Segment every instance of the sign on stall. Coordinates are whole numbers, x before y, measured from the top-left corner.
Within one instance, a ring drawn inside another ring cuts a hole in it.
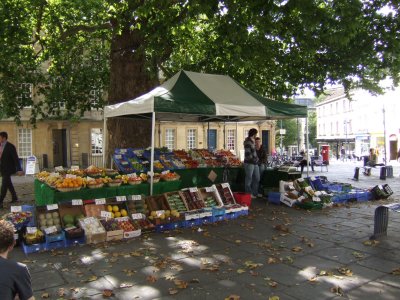
[[[38,159],[34,156],[30,156],[27,158],[26,169],[25,174],[28,175],[33,175],[39,172],[39,168],[37,160]]]

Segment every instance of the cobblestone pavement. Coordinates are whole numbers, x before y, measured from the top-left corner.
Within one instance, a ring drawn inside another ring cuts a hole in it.
[[[393,164],[395,178],[389,178],[384,181],[379,179],[379,169],[374,170],[369,178],[361,174],[358,182],[352,180],[354,168],[362,162],[332,162],[327,171],[321,172],[320,168],[309,175],[326,175],[330,181],[348,182],[357,187],[368,188],[387,182],[394,192],[390,200],[358,203],[316,211],[308,211],[269,204],[263,198],[253,201],[249,216],[213,225],[203,226],[199,229],[185,229],[164,233],[151,233],[130,241],[91,246],[68,248],[57,251],[26,255],[17,247],[12,253],[11,258],[24,262],[30,267],[36,299],[47,296],[51,299],[103,299],[104,289],[112,290],[112,299],[224,299],[230,296],[238,296],[242,299],[268,299],[274,295],[282,299],[380,299],[392,300],[400,298],[400,235],[399,230],[400,214],[390,213],[388,237],[375,244],[368,242],[373,230],[373,211],[379,204],[399,200],[400,190],[399,178],[400,164]],[[28,177],[13,178],[21,203],[33,202],[33,179]]]

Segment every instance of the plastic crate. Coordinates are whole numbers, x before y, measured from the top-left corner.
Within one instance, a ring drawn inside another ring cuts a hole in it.
[[[237,212],[231,212],[233,213],[229,213],[225,215],[225,219],[228,220],[230,220],[238,218],[238,216],[239,216]]]
[[[215,207],[213,207],[212,210],[212,216],[215,217],[220,216],[224,216],[225,214],[225,208]]]
[[[44,246],[44,250],[48,251],[51,250],[55,249],[64,248],[66,247],[66,243],[65,240],[58,240],[60,241],[50,242],[46,242]]]
[[[65,233],[62,231],[63,232],[52,235],[45,234],[46,239],[46,243],[50,243],[54,242],[61,241],[65,240]]]
[[[268,192],[267,196],[268,202],[273,204],[280,205],[281,201],[280,202],[281,197],[281,193],[279,192]]]
[[[347,194],[335,194],[331,199],[332,203],[343,203],[347,202],[348,198]]]
[[[246,209],[242,209],[242,210],[237,212],[238,216],[240,217],[241,216],[245,216],[249,214],[249,209],[248,208]]]
[[[320,178],[318,177],[311,177],[310,180],[311,186],[312,186],[314,190],[319,191],[325,190],[324,189],[324,187],[322,182]]]
[[[23,242],[22,243],[22,247],[25,254],[29,254],[38,252],[44,250],[44,243],[37,244],[27,245]]]
[[[86,243],[86,237],[84,236],[81,237],[72,239],[68,239],[68,237],[65,241],[65,246],[68,247],[80,245],[85,245]]]
[[[297,206],[301,208],[309,210],[313,210],[322,209],[323,205],[323,203],[319,202],[301,202],[297,203]]]
[[[213,223],[213,217],[211,216],[209,217],[205,217],[201,219],[199,220],[201,220],[201,224],[203,225],[207,225]]]
[[[212,221],[213,223],[218,222],[220,222],[226,220],[225,214],[222,215],[212,216]]]
[[[159,224],[155,226],[155,231],[157,232],[161,232],[165,231],[174,230],[175,228],[175,224],[173,223],[165,223],[163,224]]]
[[[374,187],[371,191],[376,199],[385,199],[394,193],[387,183],[383,185],[378,185]]]

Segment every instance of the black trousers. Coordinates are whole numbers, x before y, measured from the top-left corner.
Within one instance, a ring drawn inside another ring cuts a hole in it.
[[[17,199],[17,195],[11,180],[11,175],[3,174],[2,177],[2,182],[0,198],[0,202],[1,204],[6,196],[7,190],[9,190],[11,194],[12,198],[12,201],[16,201]]]

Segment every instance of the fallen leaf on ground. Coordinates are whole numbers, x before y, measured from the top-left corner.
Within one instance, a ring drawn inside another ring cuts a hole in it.
[[[268,264],[275,264],[280,262],[280,259],[273,257],[269,257],[267,261]]]
[[[366,241],[365,241],[362,243],[366,246],[375,246],[379,244],[379,241],[375,240],[368,240]]]
[[[45,292],[41,294],[41,298],[46,299],[50,297],[50,294],[47,292]]]
[[[270,299],[268,300],[280,300],[279,296],[272,296],[268,298]]]
[[[212,266],[203,266],[199,269],[204,270],[205,270],[214,272],[219,271],[219,266],[215,265],[210,265]]]
[[[65,296],[65,289],[63,288],[59,288],[57,292],[58,296],[61,297]]]
[[[130,253],[131,256],[138,257],[143,255],[140,253],[140,252],[134,251]]]
[[[358,259],[364,258],[364,254],[363,254],[359,252],[356,251],[352,252],[352,253],[355,258],[360,258]]]
[[[289,233],[290,231],[288,227],[284,225],[280,224],[277,225],[276,226],[275,224],[274,229],[282,232]]]
[[[393,275],[400,275],[400,268],[396,268],[398,269],[393,269],[391,273]]]
[[[321,270],[319,274],[317,275],[322,276],[331,276],[334,274],[332,273],[334,272],[330,271]]]
[[[238,269],[237,272],[239,274],[245,273],[247,271],[243,269]]]
[[[303,250],[302,247],[298,246],[296,246],[291,249],[293,253],[294,252],[301,252]]]
[[[178,290],[174,288],[169,288],[169,293],[170,295],[174,295],[178,293]]]
[[[176,279],[175,281],[174,279],[174,284],[175,284],[177,288],[182,289],[186,289],[188,285],[189,284],[185,281]]]
[[[249,272],[251,276],[258,276],[259,274],[259,273],[252,270]]]
[[[308,281],[312,283],[315,283],[318,279],[318,277],[316,276],[314,276],[308,279]]]
[[[288,263],[292,264],[294,261],[292,257],[288,256],[286,256],[286,259]]]
[[[278,283],[274,281],[273,281],[269,282],[269,284],[270,286],[275,288],[276,286],[277,288]]]
[[[245,264],[246,267],[250,269],[252,269],[256,268],[260,266],[263,266],[263,264],[259,263],[255,263],[251,261],[246,261]]]
[[[87,282],[91,282],[97,280],[97,276],[93,275],[94,276],[90,276],[86,281]]]
[[[153,283],[157,281],[157,278],[153,276],[150,275],[146,277],[146,280],[149,282]]]
[[[194,278],[190,280],[190,283],[200,283],[199,279],[195,278]]]
[[[226,296],[225,300],[240,300],[240,296],[236,295],[231,295],[227,297]]]
[[[107,298],[112,296],[113,294],[113,290],[108,289],[104,289],[103,292],[103,297]]]
[[[338,272],[343,275],[350,276],[354,275],[353,274],[352,270],[349,269],[344,267],[340,267],[339,269],[338,267]]]
[[[339,296],[343,296],[344,294],[343,290],[339,286],[337,287],[332,287],[330,290],[331,292]]]

